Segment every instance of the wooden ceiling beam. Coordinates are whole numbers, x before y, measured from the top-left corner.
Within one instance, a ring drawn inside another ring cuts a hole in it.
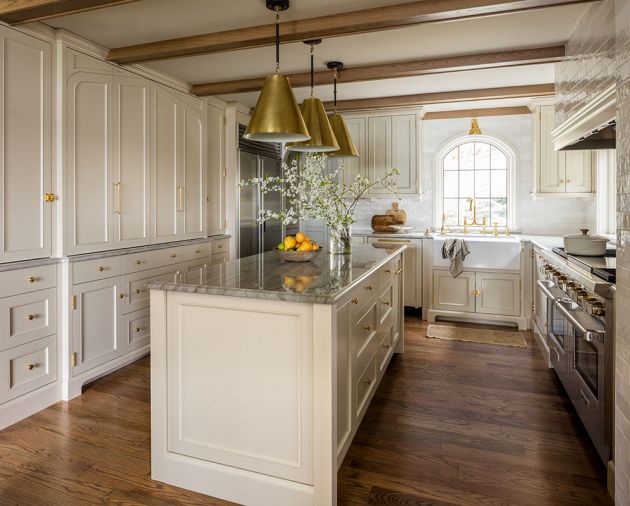
[[[0,21],[10,24],[20,24],[40,20],[77,13],[83,11],[103,8],[138,1],[136,0],[4,0],[0,2]]]
[[[423,117],[423,120],[435,120],[461,118],[473,118],[491,116],[516,115],[531,114],[531,110],[526,106],[515,106],[511,107],[499,107],[478,109],[458,110],[454,110],[427,112]]]
[[[421,0],[403,4],[367,9],[281,23],[281,41],[285,43],[378,31],[425,23],[447,21],[563,5],[597,1],[601,0]],[[273,24],[255,26],[115,48],[110,51],[108,59],[119,64],[135,63],[226,51],[248,49],[265,46],[273,45],[275,32]]]
[[[399,96],[372,98],[344,100],[337,102],[337,111],[343,111],[373,109],[401,108],[433,104],[500,99],[548,96],[554,95],[554,84],[538,84],[534,85],[515,86],[468,90],[429,93]],[[333,102],[325,102],[326,110],[332,110]]]
[[[554,46],[541,48],[510,50],[488,53],[443,57],[431,59],[389,63],[345,68],[340,72],[339,83],[346,83],[398,78],[458,71],[517,66],[560,61],[565,54],[565,46]],[[211,83],[197,84],[192,87],[191,92],[196,95],[203,96],[258,91],[263,87],[265,76],[255,78]],[[288,74],[291,84],[294,88],[310,86],[310,72]],[[315,72],[314,81],[316,85],[332,84],[332,71],[326,70]]]

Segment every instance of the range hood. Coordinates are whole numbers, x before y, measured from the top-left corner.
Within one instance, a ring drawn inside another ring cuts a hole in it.
[[[583,150],[606,149],[615,149],[616,145],[616,89],[614,84],[601,93],[552,131],[552,136],[555,150]]]

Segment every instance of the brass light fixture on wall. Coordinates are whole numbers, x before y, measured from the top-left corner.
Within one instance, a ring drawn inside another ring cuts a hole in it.
[[[329,115],[330,124],[337,140],[340,149],[332,153],[328,156],[335,157],[358,157],[359,155],[343,116],[337,113],[336,105],[337,103],[337,87],[338,71],[343,68],[343,63],[338,61],[331,61],[326,66],[333,71],[334,95],[334,108],[333,113]]]
[[[276,12],[275,38],[276,60],[276,69],[275,74],[268,76],[262,89],[245,134],[244,139],[266,142],[291,142],[308,140],[310,136],[287,77],[280,74],[279,68],[280,35],[279,12],[288,9],[290,0],[266,0],[266,7]]]
[[[322,102],[319,98],[314,97],[314,46],[321,43],[321,39],[307,40],[303,43],[310,45],[310,97],[304,100],[301,106],[301,111],[308,130],[311,137],[309,140],[287,144],[287,150],[299,152],[333,152],[338,150],[339,146]]]

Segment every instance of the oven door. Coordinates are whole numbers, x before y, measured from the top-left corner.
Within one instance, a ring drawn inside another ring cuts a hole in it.
[[[610,456],[610,447],[606,444],[605,429],[606,405],[606,363],[605,328],[585,312],[574,302],[558,302],[556,306],[557,311],[562,314],[570,328],[573,343],[569,371],[570,387],[568,391],[574,406],[598,451],[602,459],[607,462]]]

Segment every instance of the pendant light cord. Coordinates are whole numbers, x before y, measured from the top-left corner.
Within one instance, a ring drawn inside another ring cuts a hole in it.
[[[334,69],[333,73],[334,89],[334,93],[333,108],[334,114],[337,114],[337,78],[338,76],[337,69]]]
[[[276,7],[276,19],[275,28],[276,62],[276,74],[279,74],[280,56],[280,25],[279,18],[280,20],[279,9],[280,8]]]
[[[310,51],[310,81],[311,95],[311,99],[314,95],[314,44],[311,44]]]

